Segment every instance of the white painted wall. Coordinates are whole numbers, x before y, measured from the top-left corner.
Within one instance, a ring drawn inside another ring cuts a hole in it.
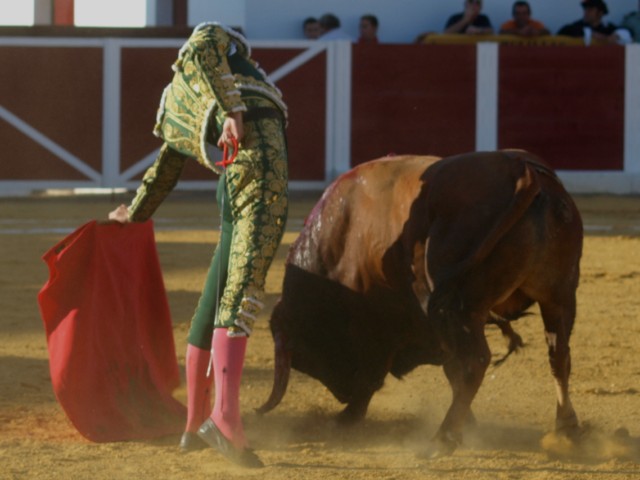
[[[341,19],[343,28],[353,36],[357,36],[359,16],[366,13],[372,13],[378,16],[380,23],[379,38],[384,43],[410,43],[420,33],[427,31],[441,32],[449,16],[462,10],[463,0],[321,0],[189,0],[189,24],[194,25],[202,21],[216,20],[228,24],[242,26],[250,40],[302,39],[301,23],[308,16],[319,16],[328,12],[334,13]],[[562,25],[580,19],[582,15],[580,0],[529,0],[532,7],[533,17],[543,22],[555,33]],[[484,0],[483,12],[489,16],[495,28],[510,18],[513,0]],[[614,23],[620,23],[623,15],[638,8],[638,0],[605,0],[611,13],[604,20]]]
[[[359,17],[365,13],[372,13],[378,16],[381,23],[379,34],[381,41],[388,43],[411,43],[418,34],[427,31],[441,32],[448,17],[452,14],[462,10],[463,0],[228,0],[189,0],[188,21],[192,26],[204,21],[216,20],[226,24],[242,26],[250,40],[302,39],[301,25],[304,18],[330,12],[339,16],[345,30],[353,36],[357,37]],[[122,0],[76,0],[76,20],[78,25],[129,26],[156,25],[171,24],[172,8],[171,0],[124,0],[127,6],[124,10],[119,4]],[[12,25],[49,24],[51,20],[51,0],[0,0],[0,25]],[[583,13],[579,0],[529,0],[533,10],[534,17],[542,21],[554,32],[566,23],[579,19]],[[510,18],[512,0],[484,0],[484,13],[488,14],[495,28]],[[623,15],[638,8],[638,0],[606,0],[611,13],[604,19],[609,22],[620,23]],[[97,18],[86,22],[82,18],[85,10],[94,16],[98,12]]]
[[[188,7],[188,23],[193,26],[205,21],[217,21],[226,25],[239,26],[246,28],[248,12],[246,0],[189,0]]]

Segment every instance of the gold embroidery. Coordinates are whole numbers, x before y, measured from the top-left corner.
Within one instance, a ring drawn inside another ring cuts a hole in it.
[[[154,130],[165,142],[155,163],[147,172],[131,206],[132,218],[139,222],[148,218],[175,185],[187,158],[194,157],[204,166],[219,171],[209,162],[203,147],[205,139],[213,141],[224,120],[226,112],[251,109],[256,107],[277,109],[282,112],[282,119],[272,117],[253,119],[244,123],[245,134],[236,161],[228,167],[225,175],[229,207],[233,220],[234,231],[229,260],[229,274],[220,304],[216,326],[229,327],[231,334],[248,334],[234,323],[239,320],[249,331],[254,324],[249,325],[243,299],[253,298],[259,301],[263,298],[266,275],[283,235],[288,210],[288,173],[286,143],[283,123],[286,119],[286,107],[282,100],[280,91],[272,84],[249,56],[249,49],[240,37],[214,23],[197,27],[182,49],[174,65],[175,75],[163,95]],[[235,43],[241,61],[235,65],[244,72],[232,72],[227,57],[230,43]]]
[[[286,119],[286,107],[282,100],[281,92],[268,79],[249,56],[249,50],[240,37],[217,24],[205,24],[197,27],[180,52],[179,58],[174,65],[176,71],[170,87],[163,96],[163,102],[160,106],[159,124],[154,128],[154,132],[175,149],[186,155],[194,157],[203,165],[216,171],[201,147],[201,141],[209,132],[204,131],[210,119],[209,115],[222,115],[226,112],[247,110],[246,99],[259,96],[271,100],[272,104],[281,110]],[[256,78],[248,75],[232,72],[227,59],[228,49],[233,42],[237,48],[237,55],[242,55],[246,63],[255,69]],[[232,94],[238,91],[243,95]]]
[[[263,298],[266,275],[282,238],[285,226],[288,207],[287,177],[288,173],[285,143],[281,122],[274,119],[264,119],[246,124],[244,144],[235,163],[229,166],[226,173],[230,204],[225,208],[231,208],[234,219],[234,240],[231,247],[227,283],[221,300],[217,326],[231,327],[237,319],[239,305],[243,298],[252,297],[259,301]]]

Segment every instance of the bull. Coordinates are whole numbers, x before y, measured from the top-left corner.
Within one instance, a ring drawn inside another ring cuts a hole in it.
[[[433,457],[451,454],[461,442],[463,426],[472,419],[471,406],[492,357],[484,332],[486,323],[497,323],[511,340],[511,349],[518,347],[520,339],[508,323],[523,316],[534,303],[538,303],[544,325],[550,367],[557,386],[556,431],[572,436],[581,429],[569,396],[570,354],[569,341],[576,314],[576,295],[583,238],[582,219],[573,201],[552,169],[536,156],[520,149],[494,152],[476,152],[444,158],[421,156],[386,157],[359,165],[332,183],[312,210],[287,257],[282,293],[269,322],[275,345],[276,366],[272,394],[258,412],[268,412],[280,402],[286,391],[291,367],[320,380],[345,407],[339,415],[341,422],[354,422],[364,417],[373,394],[381,388],[388,372],[399,379],[423,363],[442,366],[453,393],[449,410],[423,455]]]

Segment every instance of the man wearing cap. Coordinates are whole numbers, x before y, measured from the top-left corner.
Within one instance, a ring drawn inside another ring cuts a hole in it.
[[[589,44],[592,39],[601,43],[620,44],[630,43],[631,39],[630,32],[624,28],[620,28],[613,24],[603,22],[602,18],[608,14],[608,8],[606,4],[603,0],[584,0],[580,3],[584,11],[582,19],[570,24],[565,25],[558,31],[558,35],[563,35],[573,37],[581,37],[585,38],[585,43]]]
[[[623,19],[622,26],[628,29],[631,33],[636,43],[640,43],[640,0],[638,2],[638,9],[625,15]]]

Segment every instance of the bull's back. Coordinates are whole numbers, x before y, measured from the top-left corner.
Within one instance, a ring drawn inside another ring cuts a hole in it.
[[[422,173],[439,158],[429,156],[400,156],[382,158],[361,164],[338,178],[326,191],[309,216],[303,230],[290,251],[288,262],[304,270],[323,276],[340,283],[355,291],[365,292],[372,284],[386,283],[382,262],[385,253],[398,238],[409,216],[410,209],[420,190]]]

